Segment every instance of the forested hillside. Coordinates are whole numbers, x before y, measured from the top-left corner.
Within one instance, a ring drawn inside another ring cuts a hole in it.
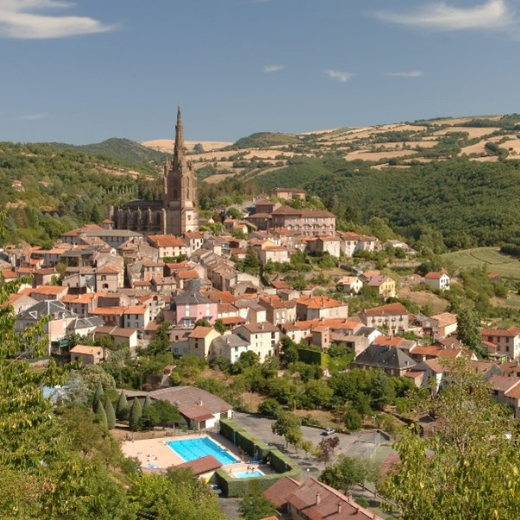
[[[358,164],[345,164],[334,172],[320,177],[303,187],[316,194],[343,219],[357,223],[364,223],[374,216],[388,219],[390,226],[407,238],[420,239],[422,234],[431,235],[432,230],[436,231],[437,242],[443,241],[448,248],[461,248],[508,243],[520,243],[520,161],[488,163],[476,163],[464,158],[456,158],[448,161],[413,166],[407,169],[383,169],[379,170]]]
[[[156,175],[146,173],[149,169],[135,164],[131,167],[117,160],[90,156],[74,148],[62,147],[52,144],[16,144],[4,142],[0,144],[0,211],[6,211],[6,231],[3,238],[4,243],[23,239],[31,243],[48,246],[63,232],[86,222],[99,222],[107,216],[107,205],[123,203],[133,198],[151,199],[159,195],[159,184],[154,181]]]

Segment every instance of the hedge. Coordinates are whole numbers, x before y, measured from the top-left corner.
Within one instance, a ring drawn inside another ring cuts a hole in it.
[[[220,433],[234,444],[244,450],[252,457],[258,456],[258,458],[264,461],[272,448],[252,435],[232,421],[225,419],[221,419],[220,424]]]
[[[328,366],[329,360],[329,356],[324,352],[312,349],[302,348],[298,348],[298,354],[299,360],[308,364],[314,364],[325,367]]]
[[[245,479],[235,478],[228,474],[226,470],[220,469],[216,472],[217,483],[227,497],[237,497],[242,496],[248,491],[248,487],[251,482],[255,483],[261,491],[266,489],[279,480],[284,477],[288,477],[298,480],[301,476],[301,471],[298,465],[288,457],[277,449],[267,445],[248,433],[242,428],[230,420],[222,419],[220,422],[220,433],[229,440],[243,449],[253,457],[256,451],[264,463],[270,461],[271,467],[278,473]]]

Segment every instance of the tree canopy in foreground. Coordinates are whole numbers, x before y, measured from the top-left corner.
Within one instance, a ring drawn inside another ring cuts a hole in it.
[[[460,519],[517,519],[520,508],[520,451],[518,447],[519,434],[509,409],[495,403],[491,396],[491,389],[481,375],[471,372],[463,360],[457,360],[449,369],[449,385],[436,400],[428,404],[438,423],[434,438],[421,438],[412,429],[406,432],[396,446],[400,459],[400,464],[392,470],[383,486],[385,494],[396,503],[403,520],[426,518],[433,520]]]

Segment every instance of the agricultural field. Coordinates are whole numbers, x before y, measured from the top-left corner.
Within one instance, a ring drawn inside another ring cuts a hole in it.
[[[495,273],[505,278],[515,279],[520,280],[520,261],[508,256],[499,253],[499,249],[492,247],[476,248],[444,254],[443,258],[453,263],[456,268],[461,269],[479,267],[485,265],[490,273]]]

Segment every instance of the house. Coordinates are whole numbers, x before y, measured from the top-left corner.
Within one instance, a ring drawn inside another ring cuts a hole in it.
[[[268,193],[277,198],[288,201],[295,200],[305,200],[306,195],[305,191],[300,189],[294,188],[275,188]]]
[[[142,305],[136,305],[128,307],[124,312],[123,315],[123,328],[133,328],[138,330],[141,336],[143,335],[146,328],[150,320],[150,316],[146,306]]]
[[[520,378],[501,375],[494,375],[489,378],[490,387],[491,385],[493,399],[500,404],[509,405],[515,412],[515,417],[520,419]]]
[[[256,252],[262,265],[264,265],[268,262],[286,263],[289,262],[289,252],[286,246],[278,245],[275,244],[269,240],[267,240],[257,247],[255,247]]]
[[[158,249],[159,258],[173,258],[182,255],[190,255],[190,249],[187,240],[171,235],[150,235],[147,237],[151,246]]]
[[[102,347],[91,346],[85,345],[77,345],[70,350],[71,362],[80,361],[84,365],[96,364],[106,359],[106,355],[109,351]]]
[[[385,345],[373,344],[369,346],[351,362],[350,367],[355,368],[369,369],[371,368],[383,370],[388,376],[402,376],[417,364],[408,354],[398,348]]]
[[[316,241],[316,251],[320,252],[327,253],[336,258],[339,258],[341,253],[340,238],[335,236],[319,236]]]
[[[221,334],[211,327],[197,326],[193,330],[188,336],[189,353],[207,360],[210,356],[210,348],[214,339],[219,337]]]
[[[306,296],[304,295],[299,298],[296,303],[296,314],[298,320],[306,320],[334,318],[342,318],[344,319],[348,317],[348,304],[325,296]]]
[[[280,330],[270,322],[264,322],[266,323],[247,324],[238,327],[232,332],[240,336],[250,344],[250,350],[256,353],[259,357],[259,361],[262,362],[269,358],[277,355],[280,338]]]
[[[106,337],[112,338],[115,347],[122,345],[127,345],[132,352],[138,345],[138,333],[137,329],[122,328],[111,325],[108,326],[104,325],[95,328],[95,329],[88,333],[88,337],[94,341],[101,338]]]
[[[399,303],[393,303],[370,309],[366,309],[359,315],[364,324],[370,327],[385,328],[389,334],[394,335],[399,332],[403,332],[407,330],[409,326],[409,315],[406,307]]]
[[[149,392],[137,391],[123,391],[129,400],[135,397],[144,401],[145,397],[149,396],[152,401],[157,400],[162,400],[167,401],[178,407],[180,413],[190,428],[196,430],[201,430],[215,428],[218,424],[221,418],[231,419],[233,416],[233,410],[231,405],[219,397],[204,390],[195,387],[187,386],[177,386],[175,387],[163,388]]]
[[[30,297],[38,301],[58,300],[62,300],[68,292],[68,287],[56,286],[44,286],[35,287],[29,294]]]
[[[295,209],[288,206],[280,206],[271,213],[272,223],[272,228],[283,228],[289,231],[293,231],[303,236],[335,236],[336,218],[334,214],[325,210],[305,209]]]
[[[491,329],[485,328],[481,329],[481,336],[483,340],[497,345],[498,349],[496,354],[505,356],[509,360],[516,360],[520,354],[520,327],[511,326],[506,329]]]
[[[448,312],[444,312],[431,317],[433,338],[437,339],[445,338],[454,334],[457,330],[457,316],[454,314]]]
[[[431,287],[438,290],[450,290],[450,277],[446,273],[442,272],[428,272],[424,277],[424,282]]]
[[[37,325],[43,318],[48,318],[47,322],[43,324],[43,335],[46,339],[48,348],[48,353],[50,356],[53,346],[66,343],[68,350],[67,329],[68,324],[78,317],[66,308],[63,302],[56,300],[45,300],[39,302],[23,311],[18,314],[15,324],[15,333],[20,334],[29,327]]]
[[[390,277],[385,275],[367,276],[365,283],[367,286],[376,290],[379,297],[386,299],[389,298],[394,298],[396,295],[396,282]]]
[[[346,292],[350,293],[357,294],[362,290],[363,284],[359,277],[355,276],[344,276],[337,281],[336,287],[338,291],[342,292]]]
[[[383,520],[379,516],[356,503],[352,498],[343,494],[337,490],[311,477],[301,483],[288,477],[283,477],[264,491],[264,497],[271,501],[281,513],[281,518],[289,520]]]
[[[296,321],[296,301],[292,300],[287,301],[282,299],[278,296],[259,297],[259,304],[266,309],[266,320],[276,326],[286,323],[291,323]]]
[[[210,359],[224,358],[231,363],[238,361],[242,353],[246,352],[250,350],[250,342],[238,335],[233,333],[229,334],[225,333],[223,336],[219,336],[212,340],[210,351]]]
[[[353,232],[340,233],[340,247],[342,252],[348,257],[352,257],[356,253],[362,251],[371,252],[380,249],[380,241],[375,237],[363,235]]]
[[[102,318],[105,325],[109,326],[118,327],[124,328],[124,315],[127,308],[120,306],[115,306],[113,307],[98,307],[89,312],[89,316],[98,316]]]
[[[194,325],[197,320],[204,319],[213,324],[217,318],[218,312],[218,304],[197,291],[185,292],[173,298],[169,308],[163,312],[165,320],[171,321],[176,324],[181,324],[187,327]]]

